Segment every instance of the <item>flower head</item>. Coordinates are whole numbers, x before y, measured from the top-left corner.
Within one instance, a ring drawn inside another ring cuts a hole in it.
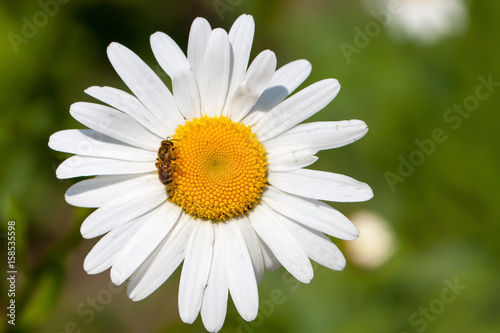
[[[245,320],[254,320],[258,311],[258,284],[266,269],[274,269],[282,265],[300,281],[308,283],[314,275],[309,258],[331,269],[342,270],[346,264],[343,255],[325,234],[344,239],[356,239],[359,231],[346,217],[320,200],[349,202],[367,200],[372,197],[372,190],[365,184],[340,174],[304,169],[316,161],[317,151],[343,146],[361,138],[367,131],[366,123],[358,120],[298,124],[326,106],[338,93],[340,86],[334,78],[320,81],[288,97],[309,75],[312,66],[305,60],[294,61],[276,70],[276,55],[268,50],[262,52],[248,65],[255,24],[251,15],[241,15],[228,33],[221,29],[212,29],[206,19],[198,18],[193,22],[189,38],[187,57],[170,37],[160,32],[151,35],[151,45],[156,59],[172,80],[172,93],[152,70],[134,53],[120,44],[112,43],[107,50],[110,62],[134,95],[109,87],[91,87],[85,92],[108,105],[79,102],[71,106],[70,115],[90,129],[60,131],[51,136],[49,146],[55,150],[76,154],[62,163],[55,173],[61,179],[84,176],[97,176],[71,185],[66,194],[66,201],[74,206],[98,208],[82,223],[81,232],[86,239],[104,235],[84,260],[84,268],[91,275],[111,268],[111,280],[118,285],[128,280],[127,292],[132,301],[142,300],[158,288],[183,263],[179,289],[179,312],[183,322],[192,323],[200,313],[207,331],[219,331],[224,321],[229,291],[238,311]]]

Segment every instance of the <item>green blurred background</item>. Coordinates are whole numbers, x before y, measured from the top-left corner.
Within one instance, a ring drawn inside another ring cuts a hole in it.
[[[108,272],[93,276],[84,273],[82,260],[97,240],[82,240],[78,227],[91,210],[72,207],[64,202],[64,192],[75,180],[57,180],[55,169],[68,155],[51,151],[47,145],[49,136],[58,130],[83,127],[69,116],[70,103],[91,100],[82,90],[93,85],[106,85],[126,89],[106,58],[106,45],[115,40],[134,50],[160,74],[149,45],[149,36],[156,31],[166,32],[185,49],[191,21],[198,16],[206,17],[214,27],[229,29],[234,19],[244,12],[254,15],[257,30],[251,58],[267,47],[277,53],[279,66],[303,57],[313,64],[312,74],[302,87],[324,78],[335,77],[343,84],[339,96],[312,120],[363,119],[371,128],[364,139],[346,147],[319,153],[320,159],[312,168],[344,173],[371,185],[376,196],[367,203],[331,204],[346,214],[367,208],[384,216],[391,224],[397,244],[396,254],[384,265],[371,271],[355,265],[350,259],[344,272],[335,272],[319,266],[310,285],[302,285],[289,276],[283,268],[266,273],[259,287],[261,311],[256,321],[245,325],[231,302],[222,332],[500,332],[500,257],[498,193],[500,160],[498,131],[500,91],[495,91],[454,130],[442,117],[449,108],[475,94],[479,75],[500,82],[499,1],[469,1],[469,28],[462,36],[443,39],[435,45],[425,46],[392,41],[383,30],[348,61],[340,48],[341,42],[354,45],[355,27],[363,29],[373,18],[360,1],[208,0],[189,1],[91,0],[61,0],[56,12],[27,40],[14,47],[7,34],[21,35],[24,24],[43,9],[38,1],[1,0],[0,7],[0,213],[2,233],[2,260],[6,259],[5,236],[8,220],[16,221],[17,252],[16,327],[6,324],[7,283],[1,279],[1,331],[49,332],[205,332],[199,317],[193,325],[182,324],[177,309],[179,270],[151,296],[137,304],[128,299],[124,289],[111,286]],[[418,148],[415,141],[429,139],[435,128],[441,128],[447,137],[413,172],[391,188],[386,178],[387,171],[397,175],[401,157],[406,160]],[[439,302],[448,282],[466,286],[452,303]],[[427,319],[420,311],[430,306],[435,308]]]

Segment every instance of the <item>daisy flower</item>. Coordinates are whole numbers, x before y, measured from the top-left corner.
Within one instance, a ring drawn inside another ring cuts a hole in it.
[[[128,280],[127,292],[132,301],[142,300],[164,283],[182,262],[178,301],[180,318],[187,323],[194,322],[199,313],[207,330],[215,332],[221,329],[225,318],[229,293],[241,317],[248,321],[255,319],[259,307],[257,283],[262,279],[265,269],[272,270],[282,265],[299,281],[307,283],[314,277],[309,258],[333,270],[342,270],[346,264],[343,255],[326,234],[349,241],[358,237],[358,230],[346,217],[320,200],[345,202],[364,201],[373,197],[369,185],[340,174],[304,169],[316,161],[317,151],[343,146],[361,138],[367,131],[366,123],[359,120],[299,124],[329,104],[341,88],[335,78],[319,81],[288,97],[309,75],[312,66],[305,60],[296,60],[276,70],[276,56],[272,51],[264,50],[248,65],[255,27],[252,16],[243,15],[236,20],[229,33],[219,28],[213,30],[205,19],[199,17],[193,22],[189,37],[187,56],[169,36],[159,31],[151,36],[152,50],[159,64],[172,80],[172,93],[152,70],[132,51],[115,42],[106,49],[111,63],[133,94],[109,87],[90,87],[85,92],[106,104],[78,102],[71,106],[70,114],[89,129],[61,130],[50,137],[49,146],[54,150],[75,154],[58,167],[56,174],[59,179],[87,176],[97,176],[72,185],[65,194],[66,201],[74,206],[98,208],[82,223],[81,232],[84,238],[102,237],[86,257],[83,268],[91,275],[110,269],[111,280],[118,286]]]
[[[467,23],[467,12],[463,0],[397,0],[398,6],[397,11],[393,13],[393,20],[388,27],[391,34],[397,38],[408,38],[424,44],[432,44],[437,42],[443,37],[457,34],[463,31]],[[394,0],[382,0],[387,8],[395,8]]]

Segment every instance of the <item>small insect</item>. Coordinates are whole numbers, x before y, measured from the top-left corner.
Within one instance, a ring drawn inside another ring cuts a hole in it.
[[[176,158],[173,155],[174,147],[174,143],[168,137],[167,140],[163,140],[159,149],[157,161],[155,165],[158,169],[158,174],[160,182],[166,186],[167,190],[169,190],[173,183],[174,177],[174,172],[172,166],[173,162]]]

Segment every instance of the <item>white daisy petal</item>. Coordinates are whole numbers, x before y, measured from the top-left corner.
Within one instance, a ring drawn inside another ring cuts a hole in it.
[[[368,128],[364,122],[359,120],[347,120],[349,121],[327,122],[317,122],[298,125],[290,130],[266,142],[265,143],[269,166],[269,171],[287,171],[305,167],[315,162],[318,159],[314,155],[320,150],[337,148],[353,142],[364,136],[367,132]]]
[[[158,178],[157,174],[148,174],[144,175],[121,175],[97,176],[94,178],[81,181],[73,185],[65,192],[65,201],[74,206],[93,208],[99,207],[127,193],[133,192],[137,187],[143,184],[153,182],[158,182]]]
[[[347,121],[324,122],[317,122],[301,124],[275,138],[265,142],[266,152],[271,155],[274,149],[278,148],[282,149],[290,146],[302,148],[309,148],[314,154],[320,150],[326,150],[341,147],[351,143],[361,138],[367,133],[368,129],[367,125],[362,120],[345,120]]]
[[[313,155],[317,152],[306,146],[307,147],[296,146],[290,145],[292,146],[285,146],[273,149],[269,151],[266,145],[267,161],[269,163],[268,170],[271,171],[288,171],[306,167],[312,164],[319,159]]]
[[[301,245],[308,257],[322,265],[333,270],[344,270],[346,263],[346,261],[343,255],[336,245],[327,237],[322,233],[307,227],[303,226],[283,217],[282,223]]]
[[[210,34],[212,30],[210,25],[206,19],[198,17],[193,21],[189,35],[187,55],[188,60],[190,63],[198,83],[201,82],[202,71],[204,60],[206,48]]]
[[[246,215],[242,215],[238,217],[236,217],[230,222],[235,224],[239,227],[244,239],[252,261],[253,267],[255,274],[257,283],[259,283],[263,276],[265,267],[264,266],[264,260],[261,249],[258,235],[256,233]]]
[[[210,274],[204,294],[201,310],[201,317],[206,330],[210,332],[217,332],[221,329],[225,319],[227,309],[228,293],[228,286],[223,266],[221,262],[221,258],[224,254],[219,251],[219,247],[216,242],[214,245],[214,252]]]
[[[148,162],[125,161],[112,159],[76,155],[67,159],[60,164],[56,171],[57,178],[62,179],[85,176],[104,175],[135,174],[152,172],[157,170],[154,163]]]
[[[340,89],[338,81],[334,79],[326,79],[313,84],[290,97],[262,116],[252,129],[257,135],[260,141],[264,142],[279,135],[306,119],[310,117],[322,109],[334,99]]]
[[[156,118],[136,97],[119,89],[111,87],[105,87],[93,86],[85,90],[85,93],[129,115],[139,123],[159,137],[163,138],[168,136],[170,133],[169,128]]]
[[[286,172],[269,172],[268,179],[269,183],[279,189],[286,192],[308,198],[340,202],[356,202],[369,200],[373,197],[373,193],[370,187],[366,184],[344,175],[321,171],[305,169],[300,169]]]
[[[151,36],[151,44],[153,52],[159,64],[172,79],[172,86],[174,98],[179,109],[186,119],[190,120],[201,115],[200,104],[200,97],[198,87],[194,73],[189,62],[184,54],[177,44],[168,35],[158,32]]]
[[[217,28],[212,31],[209,38],[204,57],[204,61],[202,71],[201,80],[199,84],[200,95],[202,99],[202,114],[212,117],[221,114],[227,94],[230,65],[230,46],[227,34],[224,30]]]
[[[185,256],[186,244],[195,226],[193,218],[186,214],[182,214],[179,220],[162,242],[141,266],[133,273],[127,286],[127,292],[129,297],[134,301],[139,301],[147,297],[166,281],[182,262]]]
[[[257,315],[258,309],[258,294],[257,285],[251,259],[243,237],[239,228],[232,220],[228,223],[220,222],[215,225],[216,231],[215,242],[219,243],[222,255],[221,259],[223,263],[230,293],[236,307],[242,318],[248,321],[254,320]]]
[[[231,69],[228,93],[228,97],[231,97],[238,87],[243,79],[247,70],[255,29],[255,24],[252,16],[243,14],[234,23],[229,32],[229,40],[231,44]]]
[[[81,102],[77,102],[72,105],[70,109],[70,114],[78,121],[88,127],[96,131],[128,144],[148,150],[157,151],[157,150],[162,139],[150,132],[128,115],[107,106],[93,103]]]
[[[304,225],[330,235],[337,238],[348,240],[354,240],[359,236],[359,232],[355,225],[345,216],[325,203],[316,200],[297,197],[297,196],[282,192],[272,186],[268,186],[262,194],[262,200],[276,211],[285,216]]]
[[[281,263],[279,261],[274,255],[271,250],[259,236],[259,243],[261,250],[263,258],[265,270],[273,271],[280,267],[281,267]]]
[[[102,206],[87,217],[81,226],[80,232],[84,238],[92,238],[98,236],[107,232],[144,214],[149,212],[167,200],[167,195],[164,187],[158,182],[160,186],[152,184],[138,186],[133,192],[127,193],[112,201]]]
[[[115,261],[111,270],[111,279],[115,285],[120,285],[131,276],[134,271],[142,264],[169,232],[178,220],[182,208],[167,201],[155,209],[146,221],[120,252]]]
[[[112,230],[101,238],[87,255],[84,262],[84,269],[89,274],[97,274],[106,270],[112,266],[119,252],[127,243],[144,222],[145,218],[142,216],[118,227]]]
[[[90,129],[79,129],[77,130],[66,130],[60,131],[52,135],[49,140],[49,147],[54,150],[63,152],[96,157],[103,157],[133,161],[155,161],[157,156],[156,152],[150,150],[146,150],[131,146],[105,135]]]
[[[204,221],[198,221],[196,226],[188,242],[184,264],[182,269],[179,287],[179,294],[178,298],[179,304],[179,313],[182,320],[186,323],[192,323],[196,318],[201,308],[203,295],[209,276],[211,266],[213,251],[214,232],[212,223]]]
[[[267,50],[260,53],[251,64],[243,80],[238,86],[228,103],[226,103],[223,113],[223,115],[227,115],[235,122],[240,122],[243,117],[247,114],[266,88],[267,88],[276,68],[276,55],[271,51]]]
[[[255,230],[259,236],[271,250],[276,257],[280,262],[295,278],[304,283],[309,283],[313,276],[313,270],[310,261],[302,248],[298,242],[282,223],[280,216],[264,203],[261,203],[248,213],[249,218]]]
[[[244,119],[244,123],[253,127],[265,113],[272,109],[280,103],[294,91],[309,75],[312,68],[310,63],[304,59],[291,62],[283,66],[276,71],[268,87],[262,94],[251,110],[247,117]]]
[[[169,128],[169,132],[173,133],[178,124],[182,123],[183,119],[175,103],[173,96],[165,85],[149,66],[144,63],[136,54],[121,44],[113,42],[108,47],[107,52],[111,63],[118,74],[129,88],[138,98],[151,112],[156,118]]]

